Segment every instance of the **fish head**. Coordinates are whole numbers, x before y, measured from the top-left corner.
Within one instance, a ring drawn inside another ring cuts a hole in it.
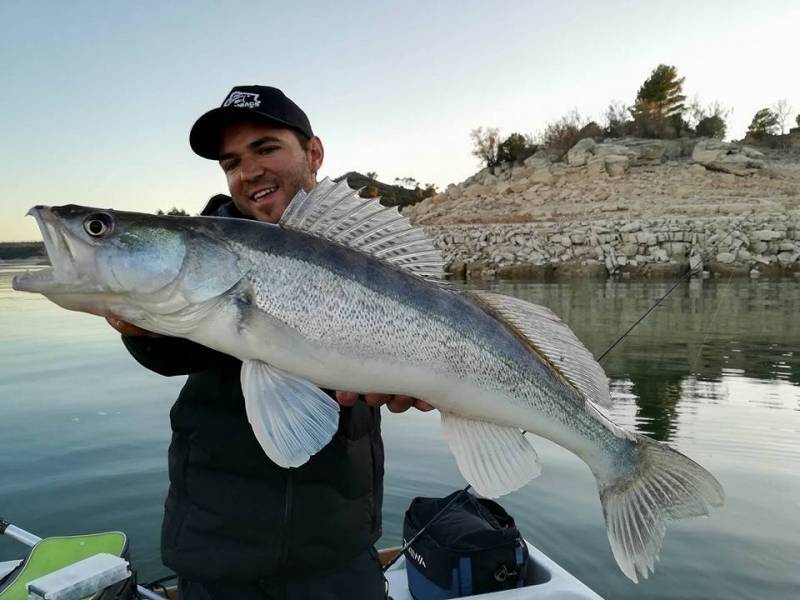
[[[122,318],[135,324],[152,325],[152,319],[143,318],[148,314],[173,312],[206,300],[229,289],[240,275],[235,256],[225,249],[224,245],[210,237],[202,223],[205,218],[160,216],[71,205],[57,207],[35,206],[28,213],[37,220],[52,267],[43,270],[18,274],[13,281],[14,290],[40,293],[67,309]]]

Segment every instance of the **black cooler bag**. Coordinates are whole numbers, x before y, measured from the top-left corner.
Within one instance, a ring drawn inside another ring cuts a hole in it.
[[[444,498],[415,498],[406,513],[404,521],[404,541],[412,539],[434,516],[458,494],[463,494],[406,549],[405,556],[409,589],[415,600],[439,600],[504,590],[522,586],[525,580],[529,557],[527,547],[512,517],[497,503],[458,491]]]

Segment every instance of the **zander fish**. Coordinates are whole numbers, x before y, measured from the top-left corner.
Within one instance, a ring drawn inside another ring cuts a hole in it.
[[[710,507],[723,504],[723,488],[709,472],[671,447],[615,425],[598,407],[609,402],[608,380],[599,364],[566,325],[546,308],[495,293],[455,291],[444,282],[443,258],[428,236],[393,209],[360,197],[344,183],[323,180],[310,193],[299,192],[277,226],[239,219],[159,216],[75,206],[31,208],[41,230],[53,268],[16,276],[14,289],[41,293],[64,308],[122,319],[159,334],[183,337],[243,360],[241,379],[249,422],[269,458],[283,467],[299,467],[328,443],[337,430],[339,406],[319,387],[376,393],[403,394],[423,399],[440,410],[444,433],[463,477],[482,495],[496,497],[521,487],[540,473],[537,456],[524,432],[546,437],[582,458],[596,478],[613,554],[624,573],[634,581],[653,570],[668,519],[708,514]]]

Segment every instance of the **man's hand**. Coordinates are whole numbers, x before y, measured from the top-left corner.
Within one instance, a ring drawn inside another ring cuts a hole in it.
[[[421,411],[432,411],[434,407],[424,401],[407,396],[400,395],[380,394],[365,394],[364,399],[367,405],[379,407],[385,404],[390,412],[397,413],[404,412],[413,406]],[[358,398],[358,394],[353,392],[338,391],[336,394],[337,401],[343,406],[353,406]]]
[[[154,337],[158,337],[158,335],[129,323],[122,320],[110,317],[106,317],[107,321],[112,327],[123,335],[133,337],[140,337],[145,336]]]

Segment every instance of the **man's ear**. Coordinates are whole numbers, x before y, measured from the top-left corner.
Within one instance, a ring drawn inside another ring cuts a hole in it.
[[[309,139],[306,150],[307,158],[312,171],[315,175],[321,167],[324,157],[324,149],[321,141],[319,137],[315,136]]]

